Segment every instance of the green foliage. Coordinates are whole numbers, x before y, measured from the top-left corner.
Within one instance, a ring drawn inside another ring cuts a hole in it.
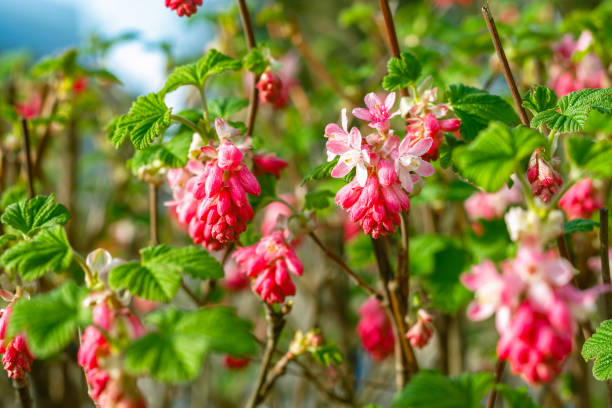
[[[517,166],[537,148],[546,144],[546,138],[539,133],[523,126],[519,126],[510,130],[500,122],[492,122],[488,128],[479,133],[478,137],[468,146],[457,147],[453,153],[453,160],[463,176],[488,192],[495,192],[508,182],[511,174],[516,171]]]
[[[22,298],[14,305],[9,324],[9,334],[14,335],[25,332],[30,349],[37,358],[45,358],[62,350],[73,340],[77,328],[83,328],[91,322],[91,309],[82,306],[83,301],[88,292],[70,281],[60,287],[48,293],[36,295],[29,299]]]
[[[592,231],[596,226],[599,227],[599,223],[588,219],[573,219],[575,220],[568,221],[564,223],[564,234],[570,234],[575,232],[584,231]]]
[[[183,167],[187,164],[189,148],[192,140],[192,133],[183,133],[173,137],[169,142],[162,144],[157,144],[151,145],[145,149],[136,151],[133,157],[128,161],[128,165],[134,174],[137,174],[139,168],[146,165],[151,165],[154,161],[158,160],[164,165],[173,168]]]
[[[526,387],[522,387],[515,389],[505,384],[498,384],[496,387],[505,400],[508,405],[508,408],[540,408],[540,406],[533,401],[529,395]]]
[[[572,164],[597,176],[604,177],[612,177],[612,166],[610,163],[610,157],[612,157],[612,143],[608,140],[602,140],[596,141],[588,137],[580,135],[571,135],[567,141],[567,149],[569,158]]]
[[[586,361],[593,359],[595,360],[593,367],[593,374],[595,378],[602,381],[607,380],[612,378],[612,320],[606,320],[597,328],[595,332],[584,344],[582,351],[582,356]]]
[[[330,205],[330,201],[335,195],[334,193],[328,190],[319,190],[321,191],[311,192],[307,193],[305,197],[305,202],[304,209],[308,210],[327,209]]]
[[[42,229],[51,227],[57,225],[64,225],[70,217],[66,207],[61,204],[54,203],[55,199],[55,195],[52,194],[48,197],[40,196],[30,199],[25,199],[12,204],[7,207],[1,218],[2,222],[26,236],[30,236]]]
[[[558,98],[555,91],[543,86],[536,85],[533,89],[527,92],[523,99],[522,106],[530,110],[534,115],[543,111],[554,108],[557,104]]]
[[[464,373],[457,377],[449,378],[435,371],[421,371],[411,379],[408,384],[393,400],[392,407],[399,408],[481,408],[480,401],[490,389],[494,383],[493,376],[489,373]]]
[[[332,344],[327,344],[316,348],[312,350],[311,354],[316,361],[320,364],[324,366],[334,365],[338,365],[343,362],[343,358],[342,354],[340,350],[336,345]]]
[[[220,118],[227,118],[232,115],[247,107],[249,102],[244,98],[230,97],[226,98],[214,99],[208,102],[208,109],[211,119]]]
[[[260,75],[263,73],[270,64],[268,59],[260,47],[251,50],[243,59],[243,66],[247,69],[255,74]]]
[[[250,323],[237,317],[231,308],[219,306],[205,308],[191,312],[182,311],[172,308],[155,312],[147,316],[148,322],[157,326],[156,330],[149,331],[148,334],[130,344],[125,351],[126,361],[126,369],[136,375],[150,375],[154,378],[161,381],[175,383],[191,380],[197,377],[206,354],[211,350],[237,355],[251,355],[257,350],[257,344],[250,332]]]
[[[59,272],[65,269],[70,265],[72,258],[72,250],[68,242],[64,229],[60,226],[55,226],[44,230],[39,233],[32,239],[21,241],[4,252],[0,258],[0,260],[6,269],[16,271],[27,281],[38,279],[50,271]]]
[[[141,96],[135,101],[127,114],[114,119],[108,127],[111,140],[116,147],[119,147],[125,140],[129,136],[133,144],[136,149],[144,149],[150,145],[155,139],[161,136],[170,125],[171,121],[170,117],[172,109],[166,106],[163,96],[159,94],[152,93],[145,96]]]
[[[607,113],[612,113],[612,88],[606,89],[583,89],[566,95],[561,98],[556,106],[547,110],[540,112],[532,118],[531,127],[537,127],[543,124],[562,133],[569,133],[578,132],[582,130],[592,109]]]
[[[7,207],[22,200],[27,199],[27,190],[25,185],[19,183],[9,187],[5,188],[0,199],[0,211],[6,211]]]
[[[411,84],[414,84],[420,75],[422,67],[417,58],[412,54],[408,52],[402,52],[400,58],[392,57],[387,64],[388,74],[383,79],[382,85],[385,90],[389,91],[393,91],[397,89],[404,88]]]
[[[181,284],[182,278],[181,274],[185,273],[195,278],[204,279],[214,279],[223,277],[223,271],[218,261],[202,248],[192,246],[181,248],[172,248],[166,245],[160,245],[153,247],[148,247],[141,250],[141,262],[135,261],[128,262],[118,266],[111,270],[109,276],[109,284],[112,289],[117,290],[125,288],[131,293],[149,300],[167,302],[173,298]]]
[[[335,157],[332,161],[326,162],[312,169],[305,175],[300,184],[302,186],[307,183],[316,180],[326,179],[331,177],[331,173],[333,169],[336,165],[338,163],[339,157]]]
[[[348,7],[343,9],[340,13],[338,17],[338,22],[341,26],[345,27],[356,26],[360,26],[364,24],[364,22],[373,21],[376,10],[372,5],[367,3],[361,2],[355,2]]]
[[[594,109],[589,114],[587,118],[586,122],[584,126],[584,132],[592,133],[596,133],[601,132],[608,134],[612,134],[612,114],[608,113],[604,113]]]
[[[457,117],[461,120],[460,132],[464,140],[469,142],[475,138],[481,130],[485,129],[491,120],[496,120],[504,123],[507,125],[512,125],[518,122],[518,118],[512,107],[504,100],[499,96],[490,94],[485,91],[459,84],[455,84],[450,86],[448,91],[449,101],[452,108]]]
[[[212,48],[208,53],[197,62],[176,67],[173,72],[169,75],[163,88],[159,93],[163,95],[185,85],[193,85],[201,89],[203,88],[207,79],[214,75],[220,74],[226,71],[235,71],[240,69],[242,65],[241,62],[221,53]]]
[[[277,182],[276,177],[272,174],[267,173],[263,173],[259,175],[258,174],[257,179],[259,183],[261,192],[259,196],[249,196],[249,201],[254,211],[256,211],[264,207],[268,204],[272,202],[276,199],[276,186]]]
[[[478,222],[482,225],[483,231],[481,234],[476,234],[472,228],[467,231],[466,246],[472,255],[472,262],[476,264],[481,262],[486,259],[489,259],[497,262],[506,259],[512,255],[509,251],[513,249],[514,245],[510,239],[506,225],[503,219],[495,220],[481,220]]]

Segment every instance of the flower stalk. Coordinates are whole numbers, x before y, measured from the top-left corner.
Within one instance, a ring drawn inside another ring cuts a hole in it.
[[[29,198],[33,198],[35,195],[33,175],[31,154],[30,145],[30,135],[28,123],[27,119],[21,117],[21,123],[23,143],[25,156],[26,177],[27,181],[28,193]]]
[[[250,91],[250,101],[248,109],[246,128],[247,126],[246,135],[248,136],[252,135],[253,129],[258,108],[259,97],[258,93],[257,84],[259,80],[259,75],[253,75],[252,85]],[[248,51],[250,51],[257,47],[251,19],[245,0],[238,0],[238,6],[247,44]]]

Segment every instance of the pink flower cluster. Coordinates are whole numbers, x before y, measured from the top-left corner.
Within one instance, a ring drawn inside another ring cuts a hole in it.
[[[2,362],[5,370],[7,371],[9,378],[18,379],[24,379],[29,371],[34,359],[27,346],[25,339],[22,335],[18,335],[11,339],[8,338],[6,333],[12,308],[10,304],[8,307],[0,311],[0,354],[3,354]]]
[[[432,336],[434,327],[432,323],[433,317],[423,309],[419,309],[417,313],[417,322],[410,328],[406,334],[406,336],[413,347],[421,348],[427,345]]]
[[[571,34],[567,34],[562,38],[560,42],[553,45],[554,59],[550,72],[550,78],[549,85],[560,97],[572,92],[587,88],[600,88],[604,86],[605,76],[605,71],[599,58],[593,53],[589,53],[584,56],[577,62],[575,60],[575,54],[585,52],[590,46],[593,41],[592,34],[588,31],[584,31],[576,41]]]
[[[185,168],[168,171],[168,180],[173,192],[173,200],[166,203],[176,215],[180,224],[188,226],[189,234],[196,244],[200,244],[210,250],[218,250],[237,240],[246,227],[246,223],[253,218],[253,209],[249,203],[247,194],[260,195],[260,187],[254,175],[244,163],[244,153],[235,145],[224,138],[228,131],[227,123],[221,119],[216,119],[215,125],[222,141],[217,149],[210,145],[201,148],[204,157],[209,159],[206,163],[196,160],[190,160]]]
[[[121,367],[116,366],[118,361],[109,341],[97,327],[105,330],[106,335],[110,335],[122,324],[132,339],[144,335],[144,328],[138,319],[126,309],[120,310],[111,310],[104,301],[95,306],[93,312],[93,321],[96,326],[88,326],[81,337],[81,343],[78,353],[78,363],[84,369],[91,397],[100,408],[120,407],[125,408],[146,408],[146,402],[136,386],[134,379],[122,373]]]
[[[360,307],[359,312],[360,319],[357,328],[357,332],[362,342],[363,347],[375,361],[381,361],[385,359],[394,352],[394,344],[395,340],[391,323],[383,307],[378,300],[374,298],[370,298]]]
[[[593,183],[591,179],[587,178],[579,182],[570,188],[561,198],[559,202],[559,206],[567,215],[570,220],[578,218],[590,218],[594,212],[600,209],[603,205],[602,201],[593,186]]]
[[[550,201],[551,197],[558,192],[563,183],[563,180],[559,172],[555,170],[552,163],[546,160],[542,156],[544,149],[542,148],[537,148],[532,154],[529,161],[527,173],[528,179],[534,196],[538,197],[545,203]]]
[[[234,252],[233,257],[243,273],[254,279],[253,290],[268,304],[284,302],[286,297],[295,295],[295,286],[288,272],[301,277],[303,270],[303,266],[294,249],[286,240],[284,232],[280,230],[276,230],[265,236],[257,243],[251,246],[239,249]]]
[[[597,287],[583,291],[576,289],[571,283],[573,276],[573,269],[571,265],[552,251],[543,252],[533,247],[522,245],[518,250],[516,258],[501,263],[501,275],[492,262],[487,260],[473,267],[471,272],[460,276],[464,285],[475,292],[475,298],[468,308],[468,316],[474,320],[482,320],[496,314],[496,328],[500,335],[497,352],[500,359],[509,361],[513,372],[522,375],[525,380],[531,383],[548,382],[558,374],[572,347],[572,340],[575,330],[573,317],[582,318],[592,308],[601,288]]]
[[[260,77],[260,78],[256,85],[259,92],[259,98],[261,102],[270,104],[277,108],[281,108],[287,104],[287,92],[283,90],[284,86],[280,77],[276,75],[268,68]]]
[[[479,219],[492,220],[503,216],[508,206],[522,201],[522,194],[518,183],[514,183],[511,189],[506,186],[494,193],[476,192],[463,203],[469,218],[474,221]]]
[[[340,178],[347,176],[354,168],[357,174],[351,182],[338,191],[335,202],[348,212],[351,221],[360,224],[364,232],[375,238],[393,233],[400,220],[399,214],[409,209],[409,198],[407,194],[413,191],[414,184],[434,173],[434,167],[422,158],[431,148],[434,139],[425,136],[414,143],[408,136],[401,140],[390,128],[390,119],[400,112],[391,112],[395,103],[395,93],[389,94],[383,103],[376,94],[370,93],[365,98],[366,108],[355,108],[352,115],[360,119],[369,121],[368,126],[377,131],[364,138],[358,128],[354,127],[349,130],[346,110],[342,111],[341,121],[343,125],[331,124],[327,125],[325,131],[328,160],[333,160],[339,155],[338,161],[331,173],[332,177]]]
[[[179,17],[185,16],[189,17],[197,12],[197,7],[202,5],[203,1],[201,0],[165,0],[165,6],[176,12]]]

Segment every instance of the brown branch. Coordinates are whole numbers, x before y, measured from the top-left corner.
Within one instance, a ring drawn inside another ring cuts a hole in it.
[[[606,315],[608,319],[612,319],[612,300],[610,271],[608,244],[608,208],[600,208],[600,249],[601,267],[602,279],[606,286],[607,290],[604,295],[604,299],[606,311]]]
[[[21,408],[31,408],[33,405],[30,390],[28,379],[26,378],[18,380],[16,378],[12,383],[18,398],[20,402]]]
[[[505,362],[499,359],[496,364],[495,371],[495,380],[494,385],[489,396],[486,408],[494,408],[496,400],[497,392],[496,386],[501,382],[501,378],[505,367]]]
[[[312,239],[317,245],[325,254],[328,257],[333,261],[346,273],[354,280],[356,284],[362,288],[371,295],[376,297],[377,299],[382,300],[382,296],[379,291],[374,288],[366,282],[358,275],[348,266],[344,262],[341,258],[326,247],[322,242],[313,232],[308,233]]]
[[[149,204],[150,226],[150,238],[152,245],[158,245],[159,241],[158,236],[158,213],[157,209],[158,193],[158,188],[154,183],[149,183]]]
[[[261,362],[260,369],[255,385],[246,405],[246,408],[253,408],[255,407],[264,400],[265,396],[262,391],[266,381],[271,361],[277,346],[280,335],[285,325],[286,321],[283,312],[275,312],[271,305],[265,304],[266,308],[267,332],[266,348]]]
[[[383,16],[389,44],[393,57],[400,58],[400,51],[398,39],[393,20],[393,17],[389,5],[388,0],[379,0],[379,3]],[[399,90],[401,96],[407,96],[408,94],[406,87]]]
[[[251,19],[245,0],[238,0],[238,6],[247,44],[248,51],[250,51],[257,47]],[[247,136],[252,135],[253,129],[258,108],[259,99],[258,90],[256,85],[259,80],[259,75],[254,75],[253,77],[252,86],[250,90],[250,101],[247,115],[246,134]]]
[[[400,305],[402,314],[405,318],[409,311],[410,272],[409,263],[409,212],[400,213],[400,233],[401,231],[400,245],[398,249],[398,264],[396,278],[396,282],[398,286],[400,296]]]
[[[48,147],[52,132],[52,121],[49,121],[45,127],[45,130],[37,146],[35,158],[33,165],[33,174],[35,178],[40,178],[42,169],[43,159]],[[50,116],[54,114],[57,108],[58,102],[55,98],[50,112]]]
[[[498,56],[502,64],[505,78],[509,87],[517,110],[520,118],[523,125],[529,127],[529,120],[525,110],[522,106],[522,100],[513,76],[506,56],[503,48],[495,22],[486,4],[482,8],[482,13],[486,23],[489,32],[492,38],[493,43]]]
[[[28,193],[29,198],[33,198],[35,195],[33,174],[32,169],[32,165],[30,145],[30,136],[28,123],[27,119],[21,117],[21,123],[23,143],[23,147],[25,155],[26,179],[27,179]]]
[[[297,357],[290,352],[286,352],[283,356],[274,366],[270,371],[268,375],[264,385],[261,390],[262,398],[266,396],[273,387],[277,379],[284,375],[286,371],[288,365],[290,361]]]

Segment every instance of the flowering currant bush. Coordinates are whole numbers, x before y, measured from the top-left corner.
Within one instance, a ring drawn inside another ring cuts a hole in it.
[[[606,24],[612,17],[609,0],[587,9],[578,2],[521,1],[482,6],[470,0],[323,2],[238,1],[168,0],[148,3],[145,9],[159,14],[156,33],[183,23],[183,31],[146,48],[163,56],[166,79],[139,96],[128,94],[132,84],[109,71],[126,41],[142,41],[134,32],[111,37],[95,34],[86,44],[34,61],[23,53],[0,53],[0,360],[0,406],[130,408],[199,406],[222,407],[306,406],[327,407],[599,407],[608,396],[599,381],[612,380],[612,293],[610,285],[609,211],[612,171],[612,39]],[[146,23],[148,14],[122,17]]]

